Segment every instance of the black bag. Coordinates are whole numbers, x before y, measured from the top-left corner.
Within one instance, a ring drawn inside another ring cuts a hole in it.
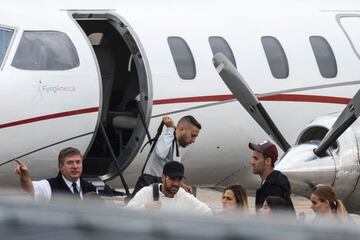
[[[163,127],[164,125],[163,121],[162,121],[159,126],[156,134],[155,137],[145,144],[141,151],[145,148],[145,146],[149,143],[151,146],[150,150],[148,154],[145,162],[142,169],[141,174],[138,179],[136,183],[135,187],[131,195],[131,197],[134,197],[137,192],[142,188],[146,186],[148,186],[154,183],[161,183],[161,178],[159,177],[153,176],[148,174],[144,174],[144,170],[147,163],[149,159],[151,154],[153,151],[157,141],[162,132]]]
[[[154,176],[147,174],[142,174],[138,179],[135,186],[134,190],[132,194],[132,197],[142,188],[146,186],[148,186],[154,183],[161,183],[161,178],[159,177]]]

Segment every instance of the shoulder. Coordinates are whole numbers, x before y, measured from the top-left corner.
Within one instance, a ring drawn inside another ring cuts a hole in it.
[[[290,191],[290,184],[287,177],[279,171],[274,170],[266,179],[265,184],[261,187],[262,191],[280,191],[278,192],[286,191]]]
[[[35,184],[37,186],[42,186],[46,187],[49,186],[50,188],[50,184],[49,179],[41,179],[43,180],[36,181],[32,181],[32,182],[35,188]]]
[[[60,173],[55,177],[44,180],[47,181],[49,183],[52,188],[57,188],[62,185],[63,179],[61,179],[61,177]]]
[[[162,138],[169,138],[173,139],[174,137],[175,128],[174,128],[168,127],[170,128],[166,128],[165,131],[164,130],[160,136]]]
[[[137,196],[148,196],[146,195],[152,196],[153,188],[153,186],[151,185],[147,186],[146,186],[142,188],[135,194],[134,199]]]
[[[184,189],[180,188],[177,194],[178,196],[178,200],[183,203],[182,206],[184,211],[190,211],[190,213],[195,213],[203,215],[212,215],[213,213],[210,207],[206,205],[206,204],[202,202],[193,195],[185,191]]]
[[[91,183],[87,181],[82,179],[83,178],[80,178],[80,182],[83,188],[84,187],[89,189],[93,189],[96,190],[96,187]]]
[[[152,185],[144,187],[138,191],[132,199],[131,199],[127,205],[127,206],[131,208],[132,206],[136,206],[140,204],[143,204],[148,201],[151,201],[153,197],[153,192],[152,194],[153,189]]]
[[[266,180],[266,182],[274,184],[274,183],[278,183],[287,184],[289,183],[287,176],[280,172],[281,171],[274,170],[268,177]]]
[[[46,181],[51,184],[51,183],[58,182],[58,178],[57,177],[53,177],[55,178],[44,179],[40,181]]]
[[[181,187],[177,190],[179,191],[175,194],[178,196],[193,196],[187,192]]]
[[[191,201],[199,201],[195,196],[187,192],[181,187],[180,187],[176,195],[178,199],[186,200]]]

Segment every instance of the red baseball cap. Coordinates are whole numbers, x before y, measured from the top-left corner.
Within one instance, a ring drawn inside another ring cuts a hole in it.
[[[257,151],[261,153],[266,157],[270,157],[274,163],[277,160],[278,156],[278,152],[276,147],[277,146],[267,140],[263,142],[258,144],[253,143],[249,143],[249,148],[252,150]]]

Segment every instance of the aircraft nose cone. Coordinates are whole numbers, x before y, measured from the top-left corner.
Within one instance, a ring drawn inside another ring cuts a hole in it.
[[[309,197],[311,190],[315,185],[320,184],[332,184],[335,179],[335,164],[334,160],[332,156],[327,156],[319,158],[312,152],[318,145],[310,143],[307,143],[296,146],[292,147],[282,158],[279,163],[275,167],[275,169],[280,171],[288,177],[291,187],[292,192],[304,196]]]

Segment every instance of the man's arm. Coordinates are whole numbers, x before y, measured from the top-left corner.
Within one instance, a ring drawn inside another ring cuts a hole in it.
[[[34,195],[34,189],[32,181],[28,173],[28,169],[26,165],[20,161],[19,160],[15,160],[16,162],[16,166],[15,170],[16,172],[20,177],[20,182],[23,189],[27,192],[33,195]]]
[[[173,121],[170,117],[166,116],[163,118],[163,122],[164,124],[167,128],[160,136],[156,144],[155,149],[154,149],[157,156],[162,159],[165,159],[168,154],[171,147],[173,143],[174,137],[175,125]]]
[[[184,211],[187,210],[185,211],[189,210],[191,214],[192,213],[203,215],[213,215],[213,212],[211,208],[207,205],[199,200],[194,196],[188,193],[187,193],[183,195],[185,197],[180,201],[184,201],[185,205]]]

